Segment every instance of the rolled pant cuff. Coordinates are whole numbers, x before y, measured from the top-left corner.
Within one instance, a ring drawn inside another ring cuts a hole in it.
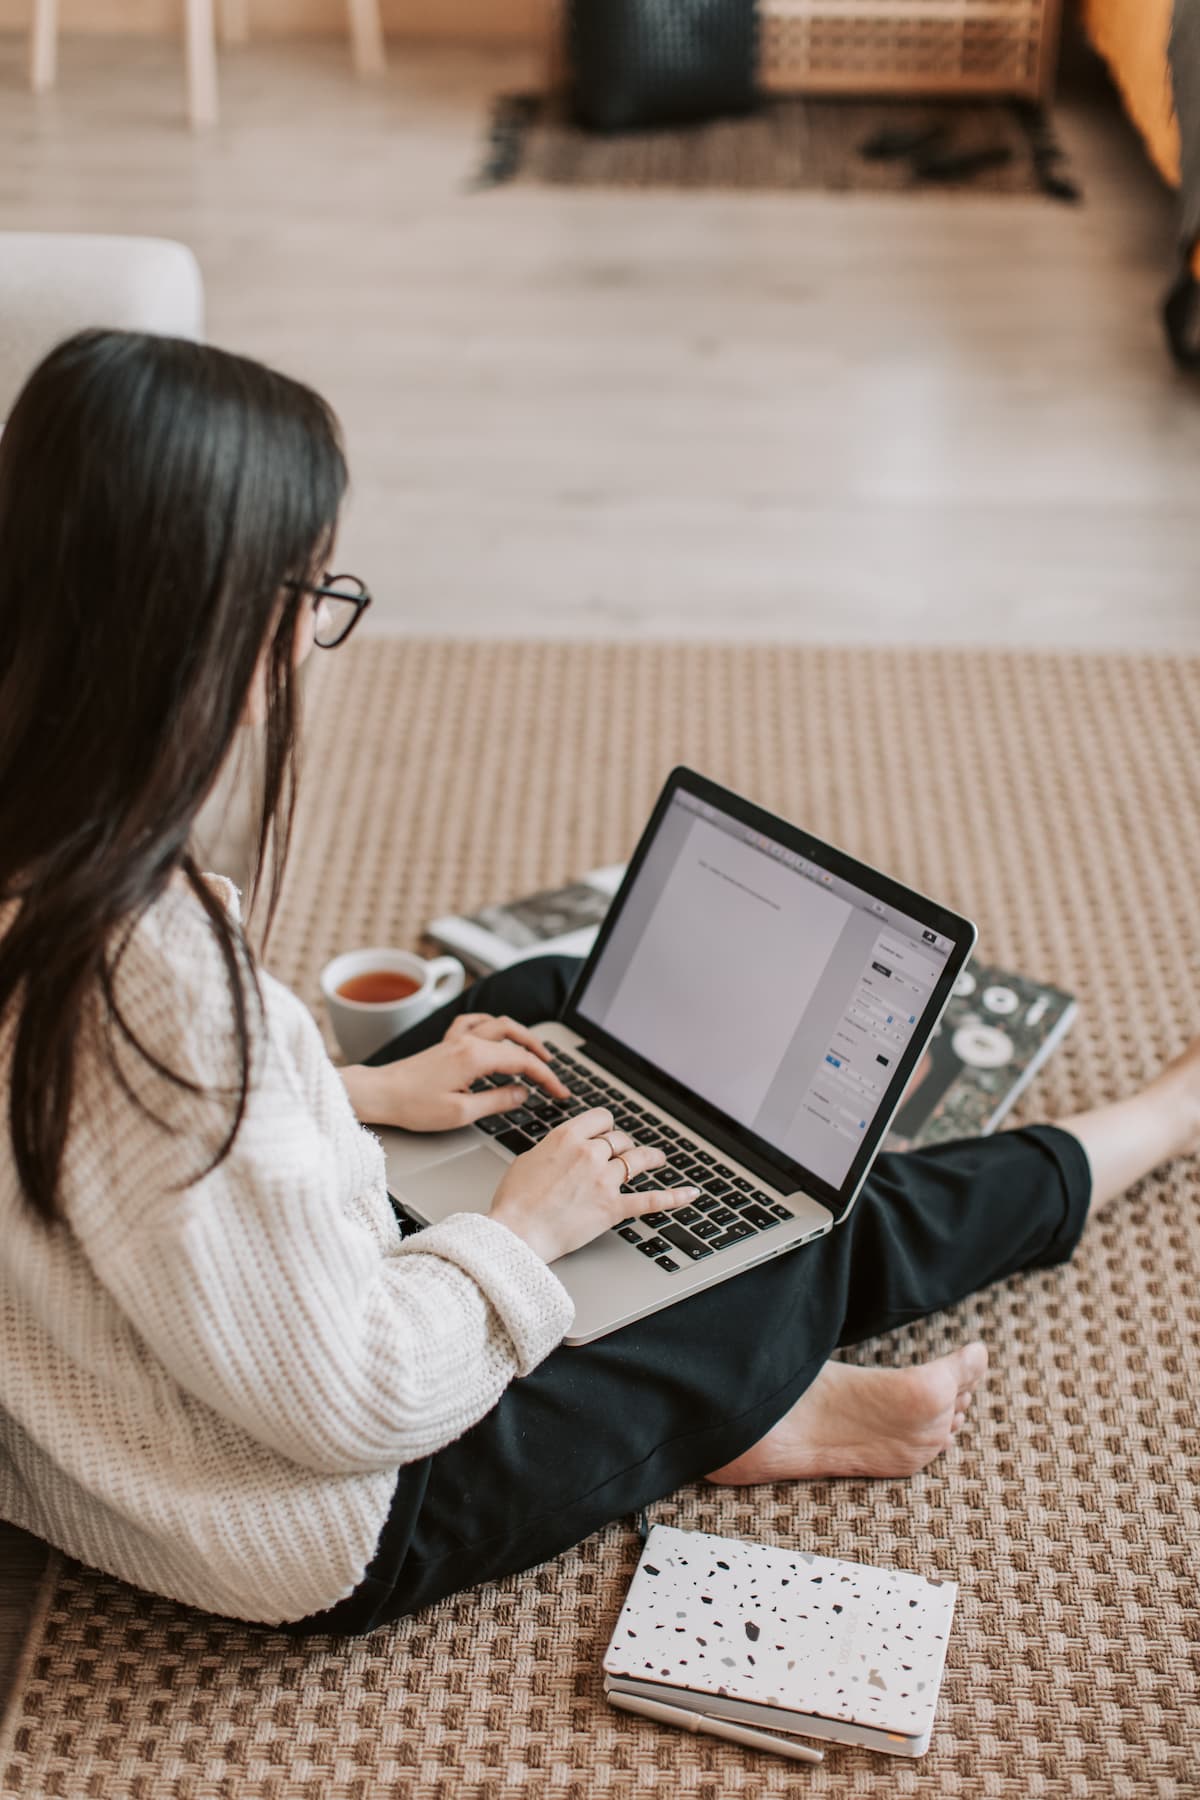
[[[1088,1215],[1093,1186],[1091,1166],[1083,1145],[1072,1133],[1057,1125],[1041,1124],[1021,1129],[1020,1135],[1036,1144],[1058,1168],[1064,1195],[1063,1221],[1034,1266],[1050,1267],[1068,1261],[1076,1249]]]

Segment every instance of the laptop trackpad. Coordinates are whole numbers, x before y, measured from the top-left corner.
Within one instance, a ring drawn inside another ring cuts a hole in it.
[[[487,1212],[508,1164],[481,1145],[415,1172],[406,1173],[397,1181],[389,1180],[389,1190],[412,1214],[424,1223],[433,1224],[454,1213],[467,1211]]]

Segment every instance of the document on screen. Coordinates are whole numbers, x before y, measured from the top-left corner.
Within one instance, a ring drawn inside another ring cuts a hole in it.
[[[693,816],[680,851],[601,1022],[606,1030],[735,1119],[749,1121],[758,1112],[852,910],[849,903],[700,818]]]

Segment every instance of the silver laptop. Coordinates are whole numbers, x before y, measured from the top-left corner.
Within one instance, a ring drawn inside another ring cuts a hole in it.
[[[390,1192],[417,1222],[428,1225],[461,1210],[487,1212],[505,1165],[573,1113],[604,1104],[637,1142],[662,1146],[669,1162],[630,1185],[631,1208],[642,1191],[674,1185],[699,1186],[699,1199],[681,1210],[630,1219],[553,1265],[576,1304],[569,1345],[592,1340],[829,1232],[847,1217],[974,942],[972,923],[686,768],[670,775],[561,1016],[536,1025],[572,1098],[562,1103],[537,1093],[520,1109],[441,1136],[383,1131]]]

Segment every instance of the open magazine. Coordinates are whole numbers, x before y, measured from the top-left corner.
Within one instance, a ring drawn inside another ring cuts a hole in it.
[[[486,906],[470,916],[450,915],[430,922],[427,934],[458,957],[477,975],[492,973],[532,956],[546,954],[588,955],[597,931],[626,872],[624,863],[593,870],[569,886],[541,891],[518,900]]]
[[[959,977],[943,1018],[914,1072],[884,1148],[905,1149],[993,1131],[1069,1029],[1077,1011],[1071,994],[1024,975],[973,960]],[[473,915],[448,915],[430,922],[427,934],[478,974],[490,973],[535,955],[559,953],[585,957],[626,871],[622,864],[592,870],[570,885],[483,907]]]
[[[1076,1001],[1067,992],[1019,974],[972,960],[959,976],[947,1008],[912,1076],[884,1146],[887,1150],[911,1148],[993,1132],[1070,1028],[1076,1014]]]

